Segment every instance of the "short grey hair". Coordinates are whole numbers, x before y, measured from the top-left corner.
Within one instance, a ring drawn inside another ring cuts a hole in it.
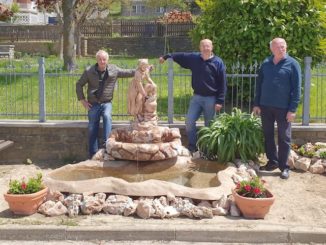
[[[285,40],[285,39],[278,37],[276,38],[274,38],[274,39],[270,41],[270,48],[272,48],[272,45],[274,41],[279,40],[284,42],[287,47],[287,44]]]
[[[100,56],[104,55],[107,59],[108,61],[109,57],[109,54],[104,50],[99,50],[98,52],[97,50],[96,57],[97,58]]]

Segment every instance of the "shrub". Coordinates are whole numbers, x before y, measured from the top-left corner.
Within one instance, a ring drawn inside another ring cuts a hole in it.
[[[263,134],[261,126],[261,120],[252,114],[242,113],[240,109],[234,108],[231,114],[224,113],[217,117],[211,122],[209,127],[203,127],[198,132],[198,138],[197,145],[200,151],[210,160],[218,160],[222,162],[234,161],[236,157],[244,161],[257,159],[260,154],[264,152],[264,147]]]

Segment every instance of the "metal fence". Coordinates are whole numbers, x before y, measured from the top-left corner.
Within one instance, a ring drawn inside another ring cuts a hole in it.
[[[87,113],[76,99],[75,84],[85,67],[80,67],[72,73],[62,72],[60,64],[46,64],[44,58],[40,58],[39,64],[26,62],[19,67],[9,64],[0,67],[0,119],[31,119],[43,122],[47,120],[87,120]],[[158,113],[160,121],[171,123],[177,120],[184,120],[192,93],[191,84],[191,74],[189,70],[183,69],[170,60],[167,65],[154,64],[155,68],[151,75],[158,88]],[[305,66],[302,74],[304,79],[302,100],[299,106],[297,120],[306,126],[311,122],[326,123],[326,64],[322,63],[311,70],[311,58],[307,57],[305,61]],[[234,106],[245,112],[251,112],[255,90],[256,81],[259,64],[254,64],[249,67],[244,66],[239,63],[227,68],[228,89],[223,110],[229,113]],[[119,79],[116,85],[113,102],[113,120],[131,120],[127,112],[127,90],[130,79]],[[116,64],[123,68],[129,68],[122,64]]]

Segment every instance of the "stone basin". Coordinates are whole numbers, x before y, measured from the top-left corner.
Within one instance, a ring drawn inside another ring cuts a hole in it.
[[[101,192],[108,193],[112,193],[129,196],[157,196],[172,195],[203,200],[219,200],[221,196],[231,194],[231,189],[235,186],[232,177],[236,171],[236,167],[229,167],[223,170],[224,167],[211,167],[218,163],[209,163],[202,160],[196,160],[189,157],[179,156],[173,159],[151,162],[140,162],[136,164],[130,161],[98,161],[90,160],[72,165],[67,165],[52,171],[44,177],[44,182],[52,191],[56,191],[74,193],[97,193]]]
[[[139,161],[153,161],[174,158],[178,156],[189,156],[188,150],[182,146],[180,132],[178,128],[171,128],[143,123],[144,124],[137,123],[131,127],[119,128],[112,130],[111,134],[106,143],[106,149],[111,159],[115,159]]]

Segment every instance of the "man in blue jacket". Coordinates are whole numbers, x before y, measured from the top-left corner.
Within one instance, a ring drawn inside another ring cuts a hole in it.
[[[301,69],[299,63],[293,58],[286,53],[287,49],[286,41],[282,38],[274,38],[269,45],[273,55],[265,59],[259,70],[256,86],[256,93],[253,111],[256,115],[261,115],[263,129],[265,141],[265,149],[268,160],[267,165],[260,169],[270,171],[278,168],[281,170],[281,178],[285,179],[289,179],[289,172],[288,157],[290,152],[291,142],[291,123],[295,118],[296,112],[300,99],[301,73]],[[275,120],[277,124],[278,134],[278,151],[276,147],[274,137],[274,126]]]
[[[164,63],[166,59],[171,58],[182,67],[192,71],[192,86],[194,93],[191,99],[186,120],[186,128],[189,144],[188,148],[192,153],[198,150],[196,145],[197,137],[196,122],[203,112],[205,122],[205,126],[208,126],[210,121],[214,118],[216,112],[220,111],[224,103],[226,88],[226,70],[222,59],[214,55],[212,41],[208,39],[204,39],[200,41],[200,53],[196,52],[186,53],[171,53],[159,58],[160,63]]]

